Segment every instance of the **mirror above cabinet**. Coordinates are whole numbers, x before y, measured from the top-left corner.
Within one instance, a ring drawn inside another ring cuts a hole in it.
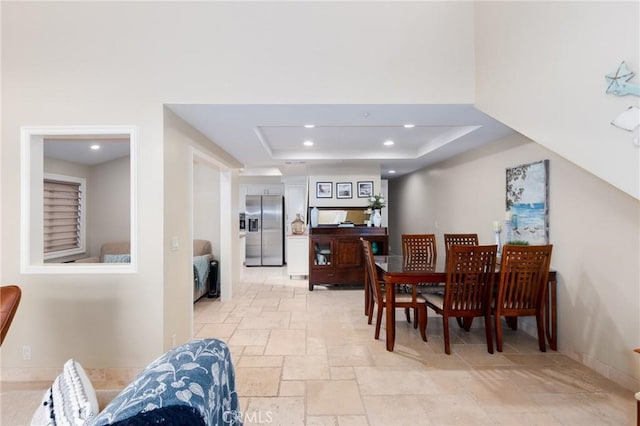
[[[370,215],[366,213],[367,207],[363,206],[364,207],[342,207],[338,208],[334,207],[318,207],[318,226],[336,226],[341,223],[348,222],[352,223],[357,226],[366,226],[366,221]],[[309,217],[311,217],[313,207],[309,209]]]

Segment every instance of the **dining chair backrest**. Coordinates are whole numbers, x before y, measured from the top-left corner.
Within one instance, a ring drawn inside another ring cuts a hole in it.
[[[403,258],[403,272],[417,271],[421,271],[430,270],[435,271],[436,267],[436,259],[430,258],[424,258],[407,256]]]
[[[447,316],[456,316],[457,313],[472,316],[480,316],[486,313],[490,308],[490,303],[494,281],[497,249],[497,245],[473,246],[454,245],[450,249],[447,259],[445,290],[442,310],[447,312]]]
[[[375,263],[373,251],[371,246],[371,242],[363,238],[361,238],[363,248],[363,252],[365,260],[366,274],[366,278],[368,281],[368,286],[365,286],[369,289],[372,300],[377,304],[383,302],[382,289],[378,278],[377,269]]]
[[[496,306],[501,315],[510,316],[508,315],[518,316],[535,315],[537,310],[541,308],[545,301],[552,249],[552,245],[536,245],[532,246],[520,245],[503,245]]]
[[[444,233],[444,241],[445,249],[447,253],[452,245],[479,245],[478,234],[454,234]]]
[[[383,294],[383,284],[385,287],[385,291],[394,288],[385,286],[379,279],[371,242],[361,237],[366,268],[366,279],[368,280],[365,286],[371,298],[377,307],[375,339],[379,339],[382,319],[382,314],[386,304],[386,294]],[[401,294],[396,293],[393,302],[396,308],[404,308],[407,316],[407,321],[410,322],[409,310],[413,309],[416,315],[417,323],[415,329],[419,327],[423,341],[427,341],[426,333],[427,319],[427,314],[425,300],[417,290],[417,287],[413,286],[409,295],[405,293]],[[369,304],[367,307],[370,325],[373,312],[373,304]],[[395,284],[389,284],[390,287]]]
[[[501,319],[503,316],[511,321],[513,328],[517,327],[517,318],[521,316],[535,316],[538,336],[539,349],[544,352],[546,348],[544,324],[544,308],[547,295],[548,278],[552,249],[552,245],[543,245],[531,246],[506,244],[503,248],[497,295],[494,308],[494,314],[497,350],[501,353],[503,340]]]
[[[402,234],[402,253],[404,258],[417,259],[429,262],[434,262],[437,256],[436,240],[434,234]]]

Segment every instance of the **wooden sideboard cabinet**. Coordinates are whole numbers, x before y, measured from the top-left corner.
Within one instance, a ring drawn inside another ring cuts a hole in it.
[[[313,291],[314,285],[364,285],[364,265],[363,252],[360,240],[361,236],[370,241],[375,254],[388,254],[388,241],[387,228],[358,226],[352,227],[323,226],[309,229],[309,290]]]

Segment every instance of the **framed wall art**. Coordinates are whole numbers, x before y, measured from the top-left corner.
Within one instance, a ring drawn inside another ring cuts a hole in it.
[[[352,183],[350,182],[340,182],[336,183],[336,198],[341,199],[348,199],[352,198]]]
[[[332,198],[332,186],[333,186],[332,182],[317,182],[316,185],[316,198]]]
[[[506,209],[507,215],[511,220],[509,233],[506,237],[506,242],[513,241],[524,241],[532,245],[548,244],[549,240],[549,186],[548,182],[549,168],[549,159],[517,166],[506,169]]]
[[[360,198],[368,198],[372,196],[373,194],[373,181],[361,181],[357,182],[357,197]]]

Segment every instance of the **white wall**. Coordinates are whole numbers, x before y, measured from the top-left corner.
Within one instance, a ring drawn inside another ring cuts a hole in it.
[[[193,289],[192,235],[196,235],[194,231],[204,229],[202,224],[195,225],[195,208],[201,206],[202,201],[195,201],[194,194],[204,191],[209,196],[220,200],[220,178],[217,179],[218,186],[214,188],[202,189],[200,179],[203,175],[210,176],[213,169],[199,171],[197,177],[193,166],[194,158],[206,156],[210,158],[220,158],[220,166],[240,166],[233,160],[216,150],[209,140],[168,109],[164,107],[165,173],[164,181],[165,203],[163,208],[164,220],[163,266],[164,272],[164,306],[163,317],[164,349],[171,347],[173,343],[180,344],[192,339]],[[221,237],[216,239],[215,232],[221,233],[221,227],[230,229],[231,223],[220,223],[212,229],[212,244],[218,244],[218,257],[221,267],[220,283],[223,288],[230,284],[229,268],[222,269],[222,265],[229,261],[230,255]],[[171,250],[171,241],[174,237],[180,244],[177,250]]]
[[[65,161],[50,157],[43,157],[43,169],[45,173],[51,173],[77,177],[88,179],[90,175],[90,167],[88,166],[72,162]]]
[[[220,170],[197,157],[193,164],[193,217],[193,238],[209,240],[212,244],[212,251],[215,257],[219,257],[220,253],[220,210],[222,206],[220,204]]]
[[[1,2],[2,47],[1,212],[1,282],[20,284],[23,289],[22,303],[1,352],[3,378],[12,368],[22,380],[26,369],[57,369],[72,355],[87,367],[142,367],[166,348],[175,333],[179,342],[190,337],[187,301],[190,290],[183,283],[191,263],[184,251],[169,252],[170,236],[177,236],[183,244],[190,239],[191,212],[185,208],[192,159],[188,153],[193,145],[207,145],[186,126],[175,122],[165,129],[167,118],[163,103],[472,103],[474,99],[474,9],[484,2],[38,2]],[[19,233],[20,125],[94,125],[102,123],[138,126],[138,177],[139,269],[136,274],[53,276],[22,275],[19,271]],[[583,132],[574,126],[557,132],[555,150],[595,152],[595,157],[622,161],[621,171],[629,169],[623,154],[613,153],[611,157],[582,142]],[[482,108],[491,102],[488,89],[490,46],[484,39],[479,41],[482,90],[478,90]],[[507,118],[518,126],[520,103],[485,109],[501,118],[508,107],[514,110]],[[237,218],[237,172],[231,171],[231,218]],[[21,360],[22,345],[33,345],[33,360]],[[209,146],[211,155],[233,165],[233,159]],[[569,40],[573,49],[589,45],[581,40]],[[609,61],[604,61],[598,79],[609,70]],[[616,35],[615,31],[601,41],[608,46]],[[230,249],[239,250],[239,238]],[[629,18],[616,12],[616,20]],[[420,221],[424,213],[411,213]],[[509,57],[519,58],[511,48]],[[486,25],[483,10],[480,25]],[[540,97],[527,91],[534,101]],[[514,83],[511,90],[522,88]]]
[[[560,352],[567,354],[631,389],[637,389],[640,384],[640,369],[633,349],[638,347],[640,299],[638,260],[640,256],[640,202],[521,135],[515,135],[456,158],[390,182],[390,196],[392,204],[391,245],[399,248],[401,234],[417,232],[436,233],[438,248],[444,247],[442,233],[476,232],[482,244],[493,244],[492,220],[504,219],[505,203],[505,168],[545,159],[550,159],[550,241],[553,245],[552,266],[558,272],[558,344]]]
[[[93,166],[88,166],[52,158],[44,158],[44,173],[54,173],[86,179],[87,186],[85,202],[86,208],[86,253],[55,260],[56,262],[100,255],[100,249],[104,243],[119,241],[129,241],[131,231],[130,158],[126,157]]]
[[[104,54],[109,48],[103,45],[99,63],[89,60],[100,33],[86,27],[78,28],[74,14],[50,4],[42,10],[26,5],[2,3],[2,84],[3,88],[1,189],[2,195],[2,282],[19,284],[23,292],[20,305],[9,334],[1,349],[3,379],[24,380],[30,370],[35,378],[56,372],[71,356],[91,368],[122,368],[143,366],[162,352],[162,292],[163,270],[157,260],[162,258],[162,185],[162,145],[154,143],[162,140],[161,107],[144,106],[144,101],[122,101],[130,98],[134,87],[112,75],[109,83],[105,82]],[[19,266],[20,224],[20,174],[20,126],[93,125],[97,123],[134,125],[143,130],[140,147],[145,156],[138,166],[138,186],[146,189],[138,191],[139,237],[143,244],[138,253],[138,272],[134,274],[89,274],[51,275],[21,274]],[[25,34],[16,20],[33,22],[36,31]],[[22,346],[32,346],[32,360],[22,360]],[[70,33],[55,35],[59,25],[66,27]],[[96,16],[88,20],[95,24],[103,21]],[[123,66],[128,62],[113,58],[115,62]],[[69,43],[63,40],[71,33]]]
[[[90,252],[89,256],[98,256],[102,245],[107,242],[130,241],[131,226],[130,213],[131,209],[130,204],[131,197],[130,192],[130,157],[125,157],[92,167],[90,177],[87,183],[88,212],[87,217],[87,235],[90,239],[86,241]]]
[[[639,105],[640,98],[632,96],[619,97],[605,93],[607,86],[605,75],[614,72],[623,59],[636,75],[631,82],[637,84],[640,71],[640,2],[477,2],[475,16],[476,104],[478,108],[558,154],[554,156],[538,146],[540,157],[551,158],[551,238],[555,245],[553,258],[561,276],[560,297],[560,349],[584,362],[632,389],[637,389],[640,375],[637,359],[630,350],[638,346],[639,327],[638,260],[640,256],[639,248],[640,148],[632,144],[632,134],[609,125],[611,121],[630,105]],[[464,192],[465,180],[450,179],[444,187],[439,186],[437,191]],[[533,148],[528,146],[507,160],[512,165]],[[451,212],[462,224],[479,219],[461,218],[458,208]],[[490,219],[490,213],[485,207],[481,212],[483,224]],[[616,190],[578,167],[586,169],[623,192]],[[488,205],[486,200],[470,200],[481,205]],[[490,237],[490,228],[485,226],[485,238]],[[480,164],[492,166],[488,159]]]
[[[382,189],[380,175],[380,168],[376,166],[345,167],[338,165],[330,166],[316,166],[309,169],[309,207],[357,207],[361,206],[366,207],[369,199],[357,197],[357,182],[362,181],[372,181],[374,194],[381,193]],[[316,198],[316,184],[319,182],[330,182],[332,185],[332,198]],[[337,198],[336,185],[339,182],[352,183],[352,198],[342,199]]]
[[[45,173],[54,173],[86,179],[87,188],[86,193],[86,254],[70,256],[56,261],[75,259],[83,257],[99,256],[101,247],[105,242],[129,241],[131,228],[130,213],[130,159],[127,157],[118,159],[94,166],[88,166],[51,158],[45,158],[43,163]]]
[[[476,2],[475,38],[476,76],[476,106],[484,112],[605,180],[636,198],[640,198],[640,147],[633,144],[631,133],[612,126],[610,122],[631,105],[640,105],[640,98],[630,95],[619,97],[605,93],[607,86],[605,75],[614,72],[623,60],[636,75],[631,83],[640,84],[640,1],[564,2],[483,2]]]

